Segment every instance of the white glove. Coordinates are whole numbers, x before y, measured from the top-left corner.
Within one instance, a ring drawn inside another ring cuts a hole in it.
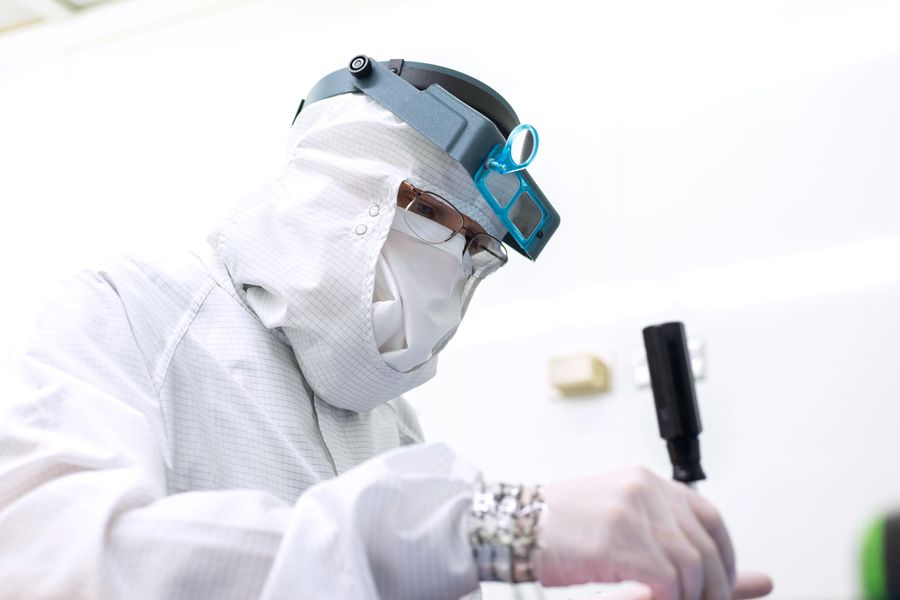
[[[602,476],[546,485],[544,489],[546,512],[543,518],[536,561],[537,577],[543,586],[556,586],[595,582],[639,581],[649,586],[654,600],[731,600],[732,596],[750,598],[767,594],[771,589],[771,582],[766,576],[751,578],[752,587],[741,590],[741,585],[736,586],[734,551],[724,523],[714,507],[685,485],[661,478],[644,469],[630,469]]]

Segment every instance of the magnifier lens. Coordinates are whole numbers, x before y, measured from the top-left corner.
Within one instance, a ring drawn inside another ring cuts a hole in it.
[[[500,174],[495,171],[489,171],[485,180],[485,184],[492,195],[503,209],[509,205],[519,190],[520,184],[518,177],[515,173]]]
[[[508,215],[513,224],[525,240],[529,239],[532,235],[542,219],[542,213],[540,208],[536,201],[526,192],[522,192],[516,199],[515,203],[509,209]]]
[[[514,133],[512,138],[508,142],[510,145],[510,157],[513,163],[517,166],[525,165],[531,161],[536,150],[535,138],[531,129],[519,129]]]

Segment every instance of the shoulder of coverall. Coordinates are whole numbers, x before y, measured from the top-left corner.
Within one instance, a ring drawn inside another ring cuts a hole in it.
[[[179,342],[210,292],[217,284],[197,257],[186,253],[178,257],[157,260],[132,257],[123,257],[104,262],[95,269],[81,271],[59,282],[44,304],[38,319],[36,332],[66,332],[63,340],[41,340],[42,346],[55,342],[57,351],[67,351],[81,360],[104,350],[114,351],[109,337],[117,334],[116,319],[125,319],[135,345],[139,350],[155,395],[159,391],[169,363]]]

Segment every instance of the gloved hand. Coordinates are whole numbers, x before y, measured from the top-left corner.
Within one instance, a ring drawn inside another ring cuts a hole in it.
[[[638,581],[649,587],[654,600],[730,600],[734,597],[751,598],[767,595],[772,586],[768,577],[756,575],[745,579],[736,577],[734,551],[724,523],[714,507],[691,489],[680,483],[663,479],[644,469],[629,469],[598,477],[580,479],[547,485],[544,489],[546,508],[539,540],[540,549],[535,562],[538,580],[545,586],[571,585],[592,582]]]

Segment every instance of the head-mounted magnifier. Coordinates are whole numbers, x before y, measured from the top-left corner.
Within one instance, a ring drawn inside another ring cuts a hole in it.
[[[363,92],[418,131],[460,163],[472,177],[475,186],[506,228],[505,242],[530,259],[536,259],[559,225],[559,216],[526,170],[535,157],[540,142],[534,126],[522,124],[509,104],[495,91],[481,82],[462,73],[434,65],[397,60],[381,63],[361,54],[353,58],[348,67],[327,75],[316,84],[298,108],[298,116],[304,105],[344,93]]]

